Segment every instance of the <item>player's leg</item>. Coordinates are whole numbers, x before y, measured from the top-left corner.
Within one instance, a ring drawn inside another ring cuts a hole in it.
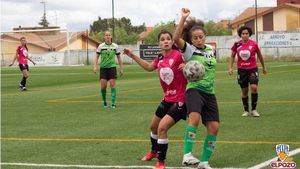
[[[103,103],[104,108],[107,108],[108,105],[107,104],[106,95],[107,81],[106,79],[101,79],[101,92]]]
[[[197,89],[188,89],[186,93],[186,102],[188,118],[189,119],[188,124],[185,130],[184,137],[184,153],[182,165],[193,165],[199,163],[200,161],[192,155],[193,146],[195,141],[197,129],[198,126],[200,121],[200,113],[204,104],[204,100]]]
[[[242,114],[243,117],[245,117],[250,115],[249,110],[249,102],[248,93],[249,81],[249,77],[248,72],[247,70],[239,69],[238,70],[238,82],[240,86],[242,94],[242,97],[241,97],[243,105],[244,111]]]
[[[112,67],[114,68],[109,68],[108,76],[111,90],[111,108],[116,108],[116,94],[117,96],[116,86],[117,72],[116,67]]]
[[[28,70],[28,65],[20,64],[19,66],[22,73],[22,77],[21,81],[19,85],[20,89],[23,91],[27,90],[26,87],[27,78],[29,77],[29,71],[28,73],[29,68]]]
[[[152,120],[151,123],[150,127],[151,131],[150,135],[151,145],[151,149],[146,156],[142,158],[142,161],[149,161],[154,158],[157,158],[158,156],[157,150],[158,132],[158,127],[161,120],[167,113],[170,108],[172,105],[169,103],[163,100],[162,100],[158,107]]]
[[[209,163],[209,161],[215,149],[216,142],[216,138],[218,133],[219,127],[219,113],[217,103],[215,96],[207,95],[205,97],[206,101],[207,100],[205,108],[204,107],[203,112],[201,115],[202,119],[202,123],[206,126],[207,134],[205,137],[203,146],[203,150],[201,159],[201,163],[198,166],[198,168],[203,168],[208,169],[210,168]]]
[[[158,128],[158,161],[155,166],[156,169],[164,169],[166,165],[165,162],[168,146],[168,137],[167,133],[169,129],[173,126],[181,119],[186,119],[186,107],[184,103],[178,102],[180,103],[173,104],[173,105],[168,112],[169,113],[165,115],[160,122]]]
[[[116,108],[116,92],[117,94],[116,89],[116,79],[111,79],[109,80],[111,91],[111,108]]]
[[[105,68],[100,68],[100,78],[101,88],[101,92],[103,103],[104,108],[107,108],[108,104],[107,106],[106,93],[107,93],[106,91],[108,78],[107,73],[107,69]]]
[[[260,115],[257,111],[256,109],[258,97],[258,93],[257,91],[259,78],[258,75],[258,69],[253,69],[250,74],[249,80],[251,92],[251,102],[252,110],[251,112],[252,116],[257,117],[261,116]]]
[[[157,148],[158,135],[157,130],[158,130],[158,126],[161,120],[161,118],[156,115],[154,115],[151,122],[150,127],[151,132],[150,134],[151,150],[140,160],[145,161],[149,161],[153,159],[153,158],[157,158],[158,157]]]

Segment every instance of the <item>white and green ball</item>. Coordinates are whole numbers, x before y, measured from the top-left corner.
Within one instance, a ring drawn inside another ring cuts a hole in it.
[[[194,60],[190,60],[192,61],[187,62],[183,70],[185,78],[190,82],[193,82],[201,80],[204,77],[205,73],[205,68],[203,64],[198,61]]]

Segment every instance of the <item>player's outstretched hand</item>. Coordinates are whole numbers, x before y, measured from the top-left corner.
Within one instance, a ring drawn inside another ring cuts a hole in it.
[[[131,50],[128,48],[124,48],[123,51],[123,53],[129,56],[130,57],[132,57],[132,53],[133,54]]]
[[[263,70],[263,74],[266,75],[267,74],[266,67],[264,67]]]

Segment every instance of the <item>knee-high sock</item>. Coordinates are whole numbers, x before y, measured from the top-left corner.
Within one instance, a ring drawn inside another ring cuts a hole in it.
[[[102,98],[105,103],[106,101],[106,89],[101,89]]]
[[[185,131],[184,138],[184,154],[190,153],[192,151],[194,143],[196,136],[197,128],[196,128],[192,126],[187,126]]]
[[[243,107],[244,105],[244,111],[250,112],[249,111],[248,98],[248,96],[244,98],[242,96]]]
[[[252,93],[251,96],[251,100],[252,104],[251,102],[252,106],[252,110],[256,110],[257,103],[258,97],[258,93]]]
[[[20,83],[24,88],[26,86],[26,82],[27,78],[23,76],[21,81]]]
[[[116,88],[111,88],[111,97],[112,105],[115,105],[116,97]]]
[[[207,135],[205,138],[203,150],[201,161],[202,162],[208,162],[210,158],[214,151],[216,142],[216,136],[212,135]]]
[[[158,155],[158,159],[159,161],[163,161],[167,158],[166,157],[168,146],[168,139],[158,139],[157,141],[158,145],[157,149]]]
[[[157,153],[158,145],[157,140],[158,142],[158,135],[157,134],[153,134],[151,131],[150,135],[151,145],[152,145],[151,150],[153,153]]]

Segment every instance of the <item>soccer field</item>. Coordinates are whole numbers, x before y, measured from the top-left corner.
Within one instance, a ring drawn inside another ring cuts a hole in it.
[[[125,65],[124,70],[124,77],[118,77],[117,86],[117,109],[104,109],[102,106],[98,76],[92,73],[92,66],[78,67],[30,67],[30,76],[28,82],[28,91],[22,92],[18,90],[18,84],[21,76],[18,68],[1,68],[1,168],[5,169],[54,168],[114,168],[125,168],[129,166],[143,168],[154,165],[156,161],[144,162],[138,160],[150,149],[149,136],[150,132],[149,125],[154,112],[162,97],[162,93],[156,71],[149,73],[135,65]],[[236,78],[236,73],[230,77],[227,72],[228,64],[219,62],[216,75],[216,94],[218,101],[221,121],[221,125],[217,141],[216,150],[210,162],[212,167],[221,168],[248,168],[269,160],[277,156],[275,146],[281,143],[290,145],[290,151],[300,149],[300,62],[266,62],[268,75],[260,75],[260,80],[258,88],[258,110],[261,114],[260,118],[248,117],[241,117],[242,110],[241,93]],[[169,131],[169,147],[167,157],[167,167],[181,167],[183,148],[183,137],[186,121],[181,121]],[[193,153],[197,158],[201,157],[205,129],[202,125],[198,131]],[[293,159],[300,167],[300,154],[293,155]],[[110,100],[110,91],[108,87],[108,100]]]

